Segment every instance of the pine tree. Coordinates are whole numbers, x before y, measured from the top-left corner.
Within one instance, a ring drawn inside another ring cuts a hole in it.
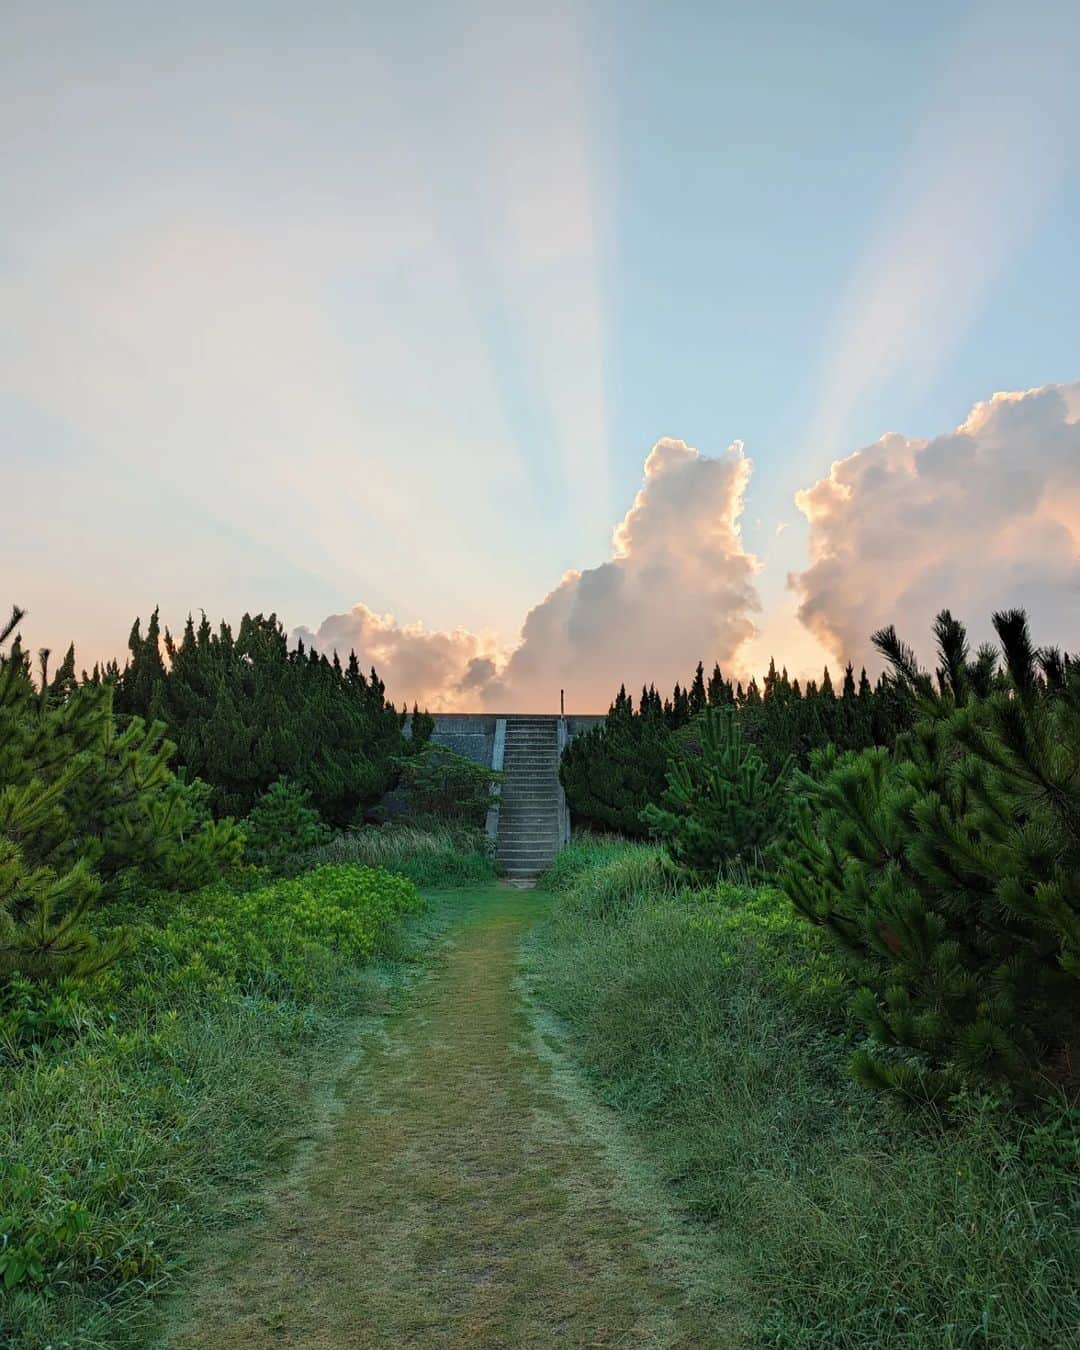
[[[724,864],[760,865],[762,856],[784,825],[788,810],[787,780],[790,763],[785,763],[778,774],[770,775],[758,751],[744,743],[736,712],[708,709],[699,721],[701,745],[700,756],[671,760],[666,775],[667,786],[659,804],[649,804],[641,814],[650,831],[663,842],[673,861],[700,877],[715,878]]]
[[[47,679],[47,653],[42,654],[38,687],[34,687],[28,659],[16,636],[8,653],[0,656],[0,979],[16,971],[40,981],[89,975],[115,959],[121,946],[98,944],[86,922],[105,885],[126,873],[148,886],[192,886],[204,884],[240,858],[241,840],[231,823],[206,820],[201,788],[179,782],[167,767],[173,747],[163,740],[163,729],[132,717],[120,728],[113,716],[114,682],[107,680],[73,685],[74,655],[71,651],[52,682]],[[0,637],[0,645],[14,634],[22,614],[16,609]]]
[[[243,824],[246,857],[257,866],[266,867],[276,874],[287,874],[292,871],[304,852],[325,842],[329,836],[329,832],[310,803],[310,793],[281,777],[259,799]]]
[[[963,627],[944,610],[935,625],[940,664],[933,676],[922,670],[891,628],[874,635],[891,668],[890,687],[900,703],[917,709],[919,721],[891,755],[883,748],[851,755],[819,755],[812,774],[798,776],[801,820],[781,878],[798,910],[829,932],[848,957],[862,986],[852,1005],[879,1047],[859,1050],[854,1069],[867,1084],[940,1100],[966,1077],[1005,1079],[1021,1093],[1034,1093],[1080,1076],[1074,1057],[1080,1031],[1080,665],[1033,649],[1023,613],[1012,611],[993,616],[1006,664],[1001,671],[985,648],[971,659]]]

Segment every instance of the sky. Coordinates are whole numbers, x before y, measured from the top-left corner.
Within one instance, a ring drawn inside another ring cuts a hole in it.
[[[244,611],[277,612],[290,631],[377,663],[393,697],[444,708],[526,710],[604,710],[619,682],[686,680],[698,658],[745,676],[775,659],[801,676],[848,659],[874,666],[869,633],[891,621],[923,652],[932,615],[946,605],[986,636],[992,609],[1026,604],[1040,641],[1080,647],[1080,83],[1080,9],[1062,0],[1030,3],[509,3],[82,5],[8,2],[0,61],[0,503],[0,556],[9,601],[28,608],[24,640],[62,650],[73,639],[81,665],[123,654],[131,619],[156,607],[174,632],[190,611],[236,621]]]

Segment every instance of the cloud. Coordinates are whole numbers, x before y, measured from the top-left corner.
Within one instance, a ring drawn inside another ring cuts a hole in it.
[[[752,617],[760,607],[754,580],[759,563],[743,546],[739,523],[752,465],[737,442],[721,457],[707,457],[682,441],[664,438],[656,443],[645,462],[644,482],[630,510],[613,532],[613,557],[594,568],[566,573],[557,587],[527,614],[516,649],[505,655],[497,651],[494,638],[461,630],[434,633],[420,625],[401,626],[389,615],[379,616],[362,604],[325,620],[316,632],[298,631],[323,651],[355,649],[364,664],[375,663],[394,700],[416,700],[434,709],[556,710],[561,689],[565,689],[570,710],[603,711],[621,682],[633,689],[653,680],[663,687],[685,680],[699,658],[730,666],[756,630]]]
[[[679,439],[658,440],[645,461],[643,482],[630,509],[613,531],[611,556],[596,567],[570,571],[525,617],[517,645],[505,651],[494,634],[406,625],[361,603],[297,634],[326,652],[356,650],[364,666],[375,664],[393,699],[441,710],[555,711],[563,688],[570,711],[603,711],[622,682],[633,691],[654,680],[663,689],[687,678],[699,658],[744,677],[774,656],[794,672],[817,671],[824,656],[875,665],[868,635],[890,622],[928,658],[930,621],[945,606],[967,621],[976,641],[990,636],[991,611],[1020,604],[1030,613],[1037,640],[1080,648],[1080,383],[996,395],[976,405],[957,429],[926,441],[892,434],[833,464],[829,474],[795,497],[809,525],[809,565],[789,577],[790,598],[759,620],[758,559],[744,548],[740,527],[752,464],[738,441],[719,457],[708,457]]]
[[[476,707],[477,691],[486,687],[495,676],[500,655],[494,635],[459,629],[440,631],[427,629],[422,623],[401,625],[392,614],[378,614],[360,602],[344,613],[328,616],[315,632],[301,626],[292,635],[328,655],[336,650],[342,657],[354,650],[365,670],[373,665],[387,686],[388,697],[399,705],[416,701],[432,710],[451,710],[459,706]]]
[[[991,611],[1019,604],[1028,610],[1037,640],[1080,646],[1080,383],[1076,384],[994,395],[989,401],[977,403],[961,427],[927,441],[892,434],[832,465],[829,475],[795,497],[809,524],[810,566],[789,579],[799,598],[798,619],[839,658],[861,659],[869,653],[869,633],[889,622],[926,656],[931,618],[944,606],[966,621],[977,638],[988,637]]]

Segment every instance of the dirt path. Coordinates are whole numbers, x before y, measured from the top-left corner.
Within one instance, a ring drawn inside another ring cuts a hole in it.
[[[532,1011],[518,969],[520,941],[545,901],[534,893],[491,887],[469,904],[442,959],[340,1085],[333,1121],[276,1195],[267,1221],[235,1252],[195,1283],[196,1320],[167,1341],[186,1350],[277,1347],[721,1347],[741,1344],[739,1336],[708,1295],[708,1265],[634,1161],[607,1111],[596,1106]]]

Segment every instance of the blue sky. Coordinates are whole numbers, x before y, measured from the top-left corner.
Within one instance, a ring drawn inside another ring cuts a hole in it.
[[[742,522],[746,548],[765,562],[758,582],[766,617],[791,606],[784,578],[807,564],[806,524],[792,500],[842,457],[891,430],[925,438],[950,429],[993,392],[1076,380],[1080,372],[1078,8],[1071,5],[937,4],[259,5],[192,4],[172,12],[130,4],[10,6],[3,57],[5,204],[0,212],[0,279],[7,318],[0,401],[9,590],[35,614],[29,637],[58,646],[75,636],[86,660],[118,650],[132,616],[159,603],[173,627],[199,606],[215,615],[274,608],[292,625],[311,625],[358,602],[437,629],[493,630],[504,647],[565,570],[602,564],[655,440],[675,436],[713,457],[738,438],[755,465]]]

